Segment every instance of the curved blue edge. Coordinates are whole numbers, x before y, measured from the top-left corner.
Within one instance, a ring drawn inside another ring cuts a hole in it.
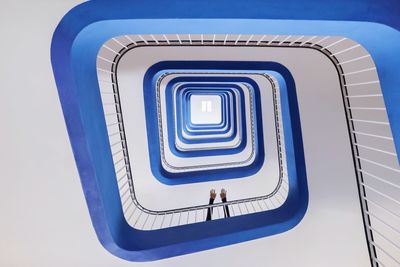
[[[232,61],[228,62],[204,61],[164,61],[155,64],[148,69],[144,77],[143,88],[145,108],[148,145],[152,173],[157,180],[168,185],[176,185],[226,179],[241,178],[252,175],[258,172],[263,165],[265,156],[264,147],[261,105],[260,98],[260,89],[255,81],[246,77],[225,77],[221,76],[210,77],[194,76],[173,78],[166,86],[166,105],[167,109],[168,139],[170,149],[172,153],[180,157],[197,157],[213,155],[226,155],[239,153],[247,146],[246,121],[245,109],[241,108],[241,127],[237,127],[242,138],[240,145],[236,148],[220,150],[190,151],[183,152],[176,149],[175,145],[174,126],[174,116],[168,115],[173,113],[173,92],[174,84],[182,82],[226,82],[226,85],[220,84],[217,86],[224,87],[233,87],[239,90],[240,96],[241,106],[245,107],[244,100],[244,95],[241,88],[233,83],[245,83],[251,85],[250,91],[253,96],[254,102],[253,112],[255,148],[254,149],[255,157],[252,163],[246,166],[234,167],[228,167],[221,169],[206,170],[172,173],[164,169],[161,163],[161,156],[158,128],[156,87],[160,75],[165,72],[170,72],[169,69],[199,72],[206,70],[215,70],[215,72],[223,72],[223,70],[237,70],[238,66],[245,67],[246,62],[238,62]],[[178,130],[182,127],[178,119]]]
[[[229,95],[226,93],[222,93],[206,87],[203,93],[199,93],[202,88],[193,88],[189,87],[184,89],[188,90],[184,93],[183,101],[183,105],[187,108],[183,108],[185,117],[184,121],[186,127],[184,127],[185,131],[189,134],[197,134],[199,129],[202,130],[220,130],[224,129],[227,125],[227,120],[229,112],[227,109],[228,105]],[[191,105],[192,107],[192,96],[197,96],[202,95],[216,96],[220,99],[221,105],[221,121],[218,123],[196,123],[192,122]]]
[[[188,87],[190,85],[186,85],[183,89],[180,94],[180,101],[182,104],[182,113],[183,117],[181,119],[186,127],[182,127],[188,135],[195,135],[199,133],[199,130],[204,130],[209,131],[209,133],[215,132],[224,133],[228,132],[228,130],[223,128],[228,128],[227,125],[230,124],[230,116],[228,116],[231,111],[230,98],[230,94],[221,91],[214,88],[210,88]],[[221,122],[217,124],[197,123],[193,124],[191,120],[192,115],[191,114],[192,97],[197,95],[208,95],[212,96],[214,95],[219,97],[221,101]],[[202,91],[204,93],[199,93]],[[181,108],[179,105],[177,107]]]
[[[242,141],[239,149],[232,149],[233,151],[229,154],[237,153],[241,151],[246,146],[246,142],[247,135],[245,131],[242,131],[242,129],[246,129],[246,117],[244,108],[245,104],[244,95],[242,89],[238,85],[229,83],[222,85],[217,85],[221,88],[224,88],[225,92],[233,93],[236,89],[239,93],[239,99],[233,98],[235,106],[237,100],[240,104],[239,116],[241,121],[239,126],[236,121],[237,115],[238,114],[234,114],[234,119],[231,123],[230,118],[226,121],[229,122],[228,129],[224,131],[218,132],[222,134],[229,132],[229,130],[233,129],[232,134],[226,137],[217,137],[209,138],[193,141],[194,140],[189,140],[183,137],[180,131],[180,129],[184,128],[180,120],[177,121],[178,137],[182,142],[187,144],[198,143],[206,143],[227,142],[233,140],[238,133],[241,137]],[[173,117],[169,115],[168,120],[168,129],[170,140],[170,147],[174,140],[171,135],[173,135],[173,127],[171,130],[170,125],[174,123]],[[173,105],[171,104],[172,98],[169,96],[167,96],[166,101],[167,108],[167,112],[170,113]],[[199,81],[199,82],[206,79],[204,77],[200,78],[194,77],[182,77],[182,79],[180,78],[177,80],[184,80],[188,79],[192,82],[194,82],[193,78]],[[199,135],[208,135],[212,133],[206,131],[206,134],[202,133],[196,133]],[[180,111],[179,105],[181,101],[177,101],[177,111]],[[167,91],[169,95],[170,89],[167,84]],[[199,153],[197,156],[208,155]],[[214,155],[220,154],[218,152],[215,154],[209,154]],[[191,65],[185,64],[189,67]]]
[[[204,88],[191,87],[186,83],[184,88],[185,92],[179,95],[183,95],[182,99],[183,99],[182,103],[185,108],[181,108],[184,110],[183,115],[186,115],[184,120],[186,125],[186,132],[189,134],[196,134],[198,130],[222,130],[227,126],[228,114],[230,114],[228,107],[229,94],[225,92],[221,92],[220,90],[215,90],[215,88]],[[191,111],[192,95],[196,96],[201,90],[205,91],[203,95],[218,96],[220,100],[221,104],[221,119],[220,123],[192,123],[191,116],[192,118]]]
[[[196,90],[192,93],[186,92],[184,95],[185,102],[188,103],[187,108],[187,114],[190,119],[186,120],[186,130],[190,133],[196,133],[196,130],[201,129],[201,130],[224,129],[227,124],[227,120],[229,112],[227,109],[229,102],[228,102],[230,94],[225,93],[221,93],[218,91],[211,92],[210,89],[213,90],[212,88],[204,88],[204,89],[209,91],[203,95],[217,96],[220,100],[221,104],[221,121],[218,123],[196,123],[192,122],[191,117],[192,117],[191,113],[191,109],[189,108],[192,104],[192,96],[197,96],[197,90],[201,90],[202,88],[190,88],[190,87],[186,90]]]
[[[193,143],[193,141],[182,136],[182,131],[185,131],[186,134],[190,136],[198,136],[214,134],[224,134],[229,132],[233,128],[232,134],[227,137],[223,137],[207,138],[208,142],[212,143],[216,142],[232,140],[236,133],[236,128],[237,126],[235,120],[231,121],[231,112],[236,111],[236,107],[230,105],[230,98],[227,92],[233,93],[236,85],[227,84],[220,87],[220,89],[205,88],[200,85],[194,89],[190,87],[179,87],[177,92],[180,95],[184,94],[182,98],[176,101],[176,108],[177,114],[181,114],[183,116],[182,120],[177,120],[178,138],[184,143]],[[193,129],[190,123],[190,114],[188,100],[192,95],[205,94],[219,94],[222,91],[221,95],[223,100],[222,104],[224,108],[223,117],[223,123],[217,127],[208,126],[200,127],[198,125]],[[200,129],[213,130],[211,131],[196,132]],[[188,128],[192,129],[194,131],[188,131],[185,126],[190,125]],[[233,102],[236,103],[236,98],[232,97]],[[235,119],[237,115],[234,112]],[[195,141],[201,141],[200,139]]]
[[[304,215],[307,203],[301,204],[297,213],[292,213],[292,219],[283,224],[272,224],[268,227],[250,229],[243,227],[240,235],[228,231],[223,237],[212,237],[213,232],[201,241],[183,240],[184,249],[178,243],[170,244],[161,243],[158,247],[149,248],[148,244],[140,244],[143,235],[135,235],[138,231],[131,229],[123,218],[117,187],[113,179],[101,179],[106,175],[112,175],[107,168],[103,169],[96,162],[109,156],[101,150],[98,156],[89,149],[97,142],[104,146],[108,145],[107,141],[85,132],[84,126],[91,117],[87,114],[80,116],[81,106],[77,96],[82,94],[78,88],[79,80],[83,79],[81,71],[88,71],[86,75],[94,89],[90,93],[98,98],[96,79],[95,62],[96,52],[83,55],[82,61],[89,63],[81,66],[72,65],[71,58],[73,50],[88,46],[95,52],[109,38],[122,34],[169,32],[183,32],[191,26],[179,20],[175,21],[174,28],[149,21],[144,22],[110,21],[116,19],[149,18],[245,18],[238,23],[234,20],[227,20],[220,24],[210,21],[214,27],[194,25],[191,32],[208,33],[246,33],[261,34],[266,32],[273,34],[342,35],[361,43],[369,52],[376,63],[397,150],[399,152],[400,112],[400,92],[392,85],[400,84],[400,77],[396,74],[400,59],[394,56],[399,50],[399,36],[398,31],[386,26],[374,23],[322,21],[277,21],[267,19],[293,19],[346,20],[371,21],[386,24],[396,29],[400,29],[398,1],[352,1],[352,6],[346,1],[327,2],[323,1],[285,1],[277,2],[270,8],[270,1],[229,2],[230,9],[213,7],[223,7],[229,3],[224,0],[207,5],[207,1],[203,1],[204,8],[186,8],[194,5],[194,1],[167,1],[171,4],[155,5],[145,2],[138,5],[131,1],[121,1],[120,5],[97,1],[87,2],[76,7],[65,16],[54,33],[51,48],[52,65],[70,139],[93,224],[98,237],[105,248],[115,255],[130,261],[147,261],[170,257],[240,242],[284,231],[296,225]],[[294,133],[294,145],[290,157],[298,162],[298,166],[290,166],[290,174],[294,172],[300,177],[298,187],[306,189],[297,193],[299,199],[308,198],[305,174],[304,155],[302,150],[301,135]],[[90,31],[100,26],[104,28],[87,41],[77,37],[79,33]],[[226,227],[224,220],[208,222],[215,229]],[[91,104],[96,113],[102,112],[99,102]],[[299,118],[290,124],[293,129],[300,128]],[[255,222],[264,215],[260,214],[249,215]],[[191,231],[186,228],[181,236]],[[99,176],[99,169],[106,172]],[[100,126],[100,131],[107,131],[104,127]],[[185,8],[185,12],[180,12],[180,7]],[[103,22],[110,26],[104,27]],[[244,3],[248,8],[242,8]]]
[[[232,91],[232,88],[219,90],[224,92],[219,92],[214,89],[189,88],[185,88],[182,99],[176,102],[176,114],[180,114],[176,124],[180,123],[177,127],[177,133],[179,140],[186,144],[198,143],[195,141],[199,141],[205,143],[212,143],[221,142],[221,140],[231,140],[235,137],[233,128],[238,126],[231,124],[233,123],[231,119],[232,115],[236,116],[236,114],[231,113],[237,110],[232,111],[232,105],[228,102],[236,100],[232,99],[228,93]],[[192,127],[190,119],[191,115],[190,112],[191,98],[198,95],[205,96],[218,96],[221,100],[221,114],[222,120],[218,127],[212,127],[218,124],[195,124],[195,128]],[[190,138],[184,137],[182,133],[186,133]],[[227,136],[223,136],[230,131],[232,132]],[[204,138],[200,139],[199,140],[199,136]],[[203,141],[204,139],[209,141]],[[219,135],[222,135],[220,138]],[[199,126],[203,125],[203,127]]]

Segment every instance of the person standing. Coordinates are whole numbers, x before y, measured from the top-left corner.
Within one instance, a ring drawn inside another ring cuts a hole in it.
[[[217,194],[216,195],[215,189],[211,189],[210,192],[209,205],[215,204],[214,203],[215,199]],[[226,190],[222,188],[220,193],[220,197],[222,202],[225,203],[227,202],[227,192]],[[207,211],[207,214],[206,221],[210,221],[212,219],[213,207],[209,207]],[[228,205],[223,205],[224,214],[224,218],[226,218],[230,217],[229,209]]]

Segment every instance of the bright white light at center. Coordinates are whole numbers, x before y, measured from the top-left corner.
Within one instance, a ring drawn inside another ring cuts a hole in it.
[[[191,115],[190,119],[192,124],[220,124],[222,120],[221,103],[221,97],[218,95],[192,95],[190,98],[190,107]]]
[[[202,101],[202,110],[203,114],[204,112],[208,112],[208,113],[212,112],[212,102],[208,100],[206,101]]]

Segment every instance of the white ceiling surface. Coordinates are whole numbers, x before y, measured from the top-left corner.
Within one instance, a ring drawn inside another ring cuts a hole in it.
[[[200,205],[208,203],[209,190],[213,188],[218,191],[222,188],[228,189],[228,200],[235,200],[268,195],[276,189],[279,181],[279,168],[273,104],[272,97],[272,85],[264,76],[253,74],[246,75],[257,83],[263,90],[259,90],[263,105],[262,110],[265,151],[265,161],[262,167],[256,174],[240,179],[214,181],[192,184],[189,191],[187,185],[172,186],[163,184],[154,178],[150,168],[141,168],[141,166],[150,166],[148,151],[145,117],[143,100],[143,90],[138,89],[143,83],[143,78],[147,69],[157,62],[171,60],[172,54],[176,60],[188,59],[199,60],[199,56],[193,55],[205,55],[206,53],[195,50],[178,51],[179,48],[144,48],[131,50],[121,60],[118,69],[119,74],[118,81],[125,126],[126,135],[133,173],[133,181],[135,188],[136,197],[143,207],[152,210],[165,210]],[[246,165],[251,164],[255,158],[252,154],[251,138],[250,103],[246,106],[247,122],[247,147],[241,152],[233,155],[223,156],[204,157],[200,162],[198,158],[180,158],[173,155],[167,142],[164,143],[167,148],[165,149],[166,159],[169,163],[174,158],[173,165],[178,166],[221,163],[250,161]],[[249,102],[249,92],[244,89],[244,95],[247,102]],[[173,77],[161,82],[161,88],[165,86]],[[164,138],[167,139],[167,130],[164,123]],[[163,108],[164,121],[166,120],[165,104]],[[210,49],[211,54],[220,59],[215,52]],[[165,94],[162,90],[160,99],[165,99]],[[191,76],[189,73],[181,76]],[[227,76],[232,74],[223,74]]]
[[[368,266],[367,250],[364,245],[358,205],[351,193],[355,190],[355,183],[345,187],[331,181],[337,179],[344,181],[345,177],[321,175],[324,168],[329,174],[352,162],[336,162],[334,156],[344,152],[342,146],[325,142],[331,134],[346,136],[343,132],[328,132],[323,124],[331,120],[345,120],[333,112],[337,108],[326,104],[320,108],[333,110],[330,118],[319,118],[317,112],[313,113],[314,119],[320,122],[318,129],[303,129],[306,153],[312,149],[319,153],[307,154],[307,164],[318,162],[320,167],[307,169],[310,182],[310,210],[316,211],[308,213],[300,225],[293,230],[283,234],[217,249],[151,263],[129,263],[114,257],[102,248],[93,231],[72,154],[52,74],[49,57],[50,41],[54,28],[62,16],[79,1],[44,0],[32,1],[2,1],[0,12],[0,27],[2,59],[0,66],[0,97],[3,101],[0,107],[2,126],[0,133],[0,158],[2,173],[0,191],[0,266],[155,266],[268,266]],[[306,99],[319,102],[322,97],[321,91],[306,92],[299,100],[300,104]],[[330,186],[335,194],[321,194],[317,189]],[[324,150],[317,148],[324,142]],[[304,235],[312,231],[315,235]],[[304,112],[312,112],[305,107]]]

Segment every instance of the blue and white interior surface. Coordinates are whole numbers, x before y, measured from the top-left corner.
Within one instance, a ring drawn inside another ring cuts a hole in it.
[[[52,63],[71,142],[94,228],[102,245],[116,256],[132,261],[151,261],[206,250],[259,238],[268,238],[273,242],[284,244],[286,251],[299,251],[298,243],[309,242],[304,248],[318,246],[329,262],[335,266],[350,262],[355,266],[400,266],[400,201],[399,134],[400,94],[396,87],[400,81],[397,71],[400,61],[398,51],[400,38],[398,21],[393,19],[392,8],[382,11],[376,2],[370,12],[360,13],[354,22],[353,11],[369,1],[357,1],[349,8],[340,0],[324,11],[311,8],[305,11],[302,4],[290,0],[275,4],[273,10],[268,10],[268,2],[251,1],[244,10],[240,4],[221,1],[212,5],[202,1],[202,12],[189,9],[195,5],[191,0],[182,5],[173,0],[166,9],[153,9],[154,3],[91,1],[72,9],[62,20],[54,33],[52,47]],[[210,188],[228,189],[228,202],[208,204]],[[208,209],[213,209],[212,220],[206,221]],[[225,219],[224,208],[229,209],[230,217]],[[328,3],[318,3],[318,7],[328,7]],[[289,13],[286,4],[293,8]]]

